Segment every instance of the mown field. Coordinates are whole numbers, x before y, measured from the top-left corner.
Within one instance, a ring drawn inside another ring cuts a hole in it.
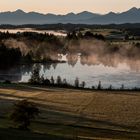
[[[55,88],[51,88],[31,87],[27,85],[12,85],[6,86],[2,85],[0,88],[0,138],[7,139],[8,134],[11,137],[15,135],[16,137],[12,139],[35,139],[33,138],[40,139],[58,139],[76,139],[100,139],[98,140],[120,139],[139,140],[140,138],[140,92],[128,91],[92,91],[69,89]],[[12,109],[14,101],[21,99],[27,99],[37,104],[41,111],[39,116],[32,124],[30,128],[30,132],[24,132],[11,128],[15,125],[8,119],[8,115]],[[18,135],[15,134],[18,133]]]

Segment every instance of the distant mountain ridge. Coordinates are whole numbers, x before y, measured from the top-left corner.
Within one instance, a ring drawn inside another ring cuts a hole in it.
[[[140,23],[140,8],[133,7],[127,11],[120,13],[116,13],[112,12],[103,15],[86,11],[76,14],[74,13],[69,13],[65,15],[60,15],[50,14],[52,13],[45,14],[34,12],[29,12],[27,13],[22,10],[19,9],[15,11],[11,12],[10,11],[6,12],[1,12],[0,15],[0,24],[11,24],[15,25],[30,24],[52,24],[61,23],[66,24],[64,23],[81,24],[114,24],[133,23]]]

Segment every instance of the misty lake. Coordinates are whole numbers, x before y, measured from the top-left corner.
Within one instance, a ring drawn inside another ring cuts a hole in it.
[[[85,61],[86,58],[82,58],[78,55],[72,57],[70,56],[63,56],[62,59],[68,61],[65,63],[43,64],[40,64],[41,68],[41,72],[40,73],[44,75],[44,77],[50,78],[52,75],[56,80],[57,76],[61,76],[62,80],[65,77],[70,84],[74,84],[74,81],[76,77],[78,77],[80,82],[85,81],[86,83],[86,87],[88,87],[97,86],[99,81],[103,82],[102,83],[102,85],[105,89],[111,85],[115,88],[120,88],[122,84],[126,87],[124,88],[129,88],[140,87],[140,72],[139,61],[134,63],[137,64],[132,66],[131,67],[132,62],[128,63],[129,62],[118,63],[114,65],[115,64],[108,64],[100,63],[95,60],[93,61],[95,62],[90,61],[90,59]],[[7,70],[0,70],[0,79],[9,79],[12,81],[26,82],[29,80],[33,66],[34,64],[30,65],[26,65],[13,67]]]
[[[60,29],[60,31],[48,30],[37,30],[30,28],[20,28],[18,29],[0,29],[0,32],[7,32],[8,31],[10,33],[16,33],[29,32],[33,32],[42,33],[45,34],[43,33],[53,34],[57,36],[66,36],[66,35],[65,31],[61,31]]]
[[[71,84],[74,84],[74,80],[78,77],[80,82],[85,81],[86,83],[86,87],[90,87],[95,86],[95,88],[98,84],[100,80],[101,81],[104,88],[108,88],[111,84],[113,88],[120,88],[123,84],[125,88],[132,88],[136,87],[140,88],[140,59],[136,57],[136,59],[132,57],[131,59],[126,57],[118,56],[120,57],[104,55],[99,56],[95,54],[84,56],[80,56],[80,54],[66,54],[68,55],[63,55],[61,60],[65,60],[67,62],[65,63],[44,64],[40,64],[41,70],[40,74],[50,79],[52,75],[56,80],[57,76],[61,76],[62,79],[66,78],[67,82]],[[15,82],[27,82],[30,78],[32,69],[35,64],[31,64],[29,65],[20,65],[12,67],[8,69],[0,70],[0,79],[1,81],[8,80]],[[49,30],[43,31],[39,31],[32,29],[28,28],[30,29],[16,29],[8,30],[10,33],[14,33],[27,31],[31,32],[48,33],[54,34],[60,36],[65,36],[66,34],[65,32],[61,31],[47,31]],[[6,32],[7,30],[5,29],[0,29],[1,32]]]

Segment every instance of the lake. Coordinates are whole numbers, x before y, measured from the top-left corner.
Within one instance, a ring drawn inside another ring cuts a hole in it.
[[[111,85],[115,88],[120,88],[122,84],[127,88],[131,88],[138,87],[140,88],[140,61],[135,61],[135,65],[132,66],[132,60],[128,61],[116,62],[116,59],[112,64],[110,63],[105,63],[98,61],[94,58],[93,60],[88,56],[90,59],[87,60],[87,55],[86,58],[82,57],[79,53],[78,55],[66,55],[62,56],[62,60],[66,60],[67,62],[66,63],[44,64],[40,64],[41,69],[40,74],[50,79],[51,76],[53,76],[55,80],[60,75],[63,80],[65,77],[70,84],[74,84],[74,81],[76,77],[78,77],[80,82],[85,81],[86,83],[86,87],[90,87],[94,86],[96,87],[100,81],[102,82],[102,86],[105,88],[109,87]],[[33,64],[31,65],[26,65],[13,67],[7,70],[0,70],[0,79],[9,79],[12,81],[26,82],[29,80],[33,66]]]
[[[127,49],[120,49],[120,52],[113,54],[110,51],[109,54],[106,50],[107,47],[102,47],[104,46],[104,42],[95,42],[95,41],[88,43],[90,42],[83,40],[85,41],[80,41],[80,43],[76,43],[76,45],[70,44],[69,51],[70,53],[66,55],[63,55],[59,58],[66,61],[66,63],[42,64],[40,64],[41,69],[40,74],[50,79],[52,75],[56,80],[57,76],[61,76],[62,79],[66,78],[68,83],[73,84],[74,84],[74,80],[78,77],[80,82],[85,81],[86,83],[86,87],[90,87],[95,86],[95,88],[98,84],[100,80],[101,81],[103,88],[107,88],[111,85],[115,88],[120,88],[123,84],[125,88],[132,88],[136,87],[140,88],[140,59],[138,51],[136,50],[134,56],[129,55],[129,48],[132,48],[127,43],[128,47],[126,48],[126,46],[121,48],[125,48]],[[32,65],[20,65],[11,67],[8,69],[0,70],[0,79],[1,81],[8,80],[16,82],[27,82],[30,78],[31,72],[35,64],[30,64]],[[63,31],[53,31],[45,30],[41,31],[28,28],[23,28],[25,29],[0,29],[1,32],[4,32],[9,31],[10,33],[25,32],[25,31],[32,32],[45,33],[49,33],[60,36],[66,36],[66,33]],[[58,59],[57,52],[55,53],[57,54],[51,52],[50,57]],[[78,52],[82,52],[82,56],[80,53]]]
[[[19,33],[28,32],[33,32],[42,33],[45,34],[43,33],[53,34],[57,36],[66,36],[66,32],[65,31],[61,31],[60,29],[60,31],[48,30],[37,30],[30,28],[20,28],[18,29],[0,29],[0,32],[7,32],[8,31],[10,33],[17,33],[21,32]]]

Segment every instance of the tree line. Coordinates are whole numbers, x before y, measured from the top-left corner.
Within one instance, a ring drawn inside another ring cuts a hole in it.
[[[82,81],[82,83],[80,83],[78,78],[76,78],[74,82],[74,86],[68,83],[66,79],[65,78],[63,79],[59,76],[58,75],[56,81],[52,75],[50,79],[46,78],[44,78],[44,75],[41,75],[40,77],[40,67],[36,65],[35,67],[34,65],[34,67],[31,74],[31,78],[29,80],[29,84],[36,85],[40,85],[53,86],[62,87],[66,87],[67,89],[67,87],[71,88],[69,87],[81,88],[85,88],[86,84],[85,81]]]
[[[6,47],[2,42],[0,45],[0,67],[11,66],[13,64],[20,62],[22,56],[21,52],[19,48],[10,48]]]
[[[105,38],[102,34],[96,34],[98,33],[95,34],[89,31],[87,31],[84,33],[83,33],[79,31],[78,32],[74,31],[73,32],[69,32],[66,37],[66,39],[70,40],[74,39],[78,40],[79,39],[92,39],[103,40],[104,42]]]
[[[34,85],[40,85],[47,86],[51,87],[51,86],[55,87],[68,88],[85,89],[100,90],[132,90],[139,91],[140,89],[136,87],[135,87],[131,89],[126,88],[124,84],[121,85],[120,88],[116,89],[114,89],[112,85],[108,85],[110,86],[108,88],[104,88],[102,85],[102,83],[100,80],[97,85],[98,86],[92,86],[91,88],[87,87],[86,86],[86,82],[84,81],[80,82],[78,77],[75,78],[74,83],[73,85],[67,82],[67,79],[63,78],[65,79],[62,79],[61,76],[57,76],[57,77],[55,80],[53,76],[52,75],[50,79],[46,78],[44,78],[44,75],[40,75],[40,69],[39,65],[35,65],[32,71],[31,76],[28,82],[29,84]]]

